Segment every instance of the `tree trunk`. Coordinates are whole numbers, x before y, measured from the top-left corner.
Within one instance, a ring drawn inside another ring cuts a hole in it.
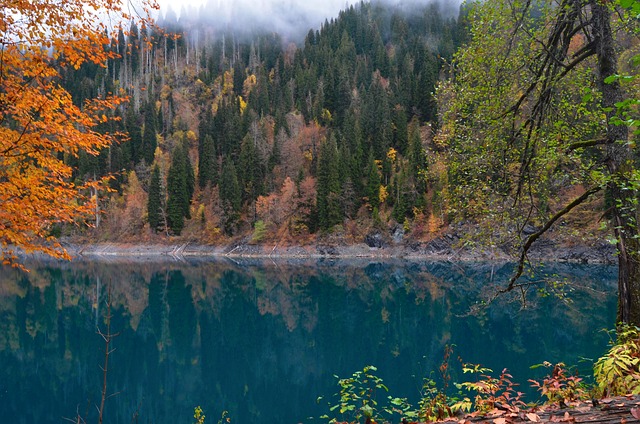
[[[630,180],[633,169],[631,148],[628,142],[628,128],[624,125],[613,125],[610,120],[616,113],[616,104],[624,99],[624,92],[617,81],[607,84],[604,79],[617,73],[617,54],[614,47],[614,37],[610,23],[611,13],[606,3],[596,0],[590,0],[593,17],[593,34],[597,58],[598,82],[602,92],[604,109],[611,109],[607,114],[607,166],[610,173],[610,181],[607,188],[608,194],[613,203],[611,217],[617,241],[619,274],[618,281],[618,311],[617,322],[640,326],[640,243],[637,225],[637,192],[631,188]]]

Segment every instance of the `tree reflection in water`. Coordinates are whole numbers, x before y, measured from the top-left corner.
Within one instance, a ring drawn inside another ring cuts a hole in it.
[[[324,411],[315,398],[336,393],[334,374],[346,376],[368,364],[375,364],[394,395],[415,399],[423,377],[438,368],[446,344],[452,344],[464,361],[479,363],[498,371],[506,366],[526,390],[526,380],[534,376],[528,366],[547,360],[577,364],[580,356],[595,358],[603,352],[609,336],[599,330],[612,327],[615,316],[615,271],[612,267],[555,265],[546,270],[557,282],[566,279],[575,283],[566,287],[569,299],[530,293],[528,310],[504,297],[476,316],[463,316],[491,285],[507,278],[511,265],[408,262],[327,261],[259,262],[261,261],[132,262],[29,263],[30,273],[6,268],[0,269],[0,415],[9,422],[56,423],[79,412],[91,421],[101,386],[99,366],[105,345],[96,333],[96,318],[102,316],[107,283],[112,287],[113,309],[112,330],[121,334],[112,342],[116,350],[110,358],[109,388],[118,394],[107,401],[104,422],[129,423],[136,410],[142,422],[164,423],[189,422],[195,406],[200,405],[213,422],[226,409],[235,422],[266,422],[297,423]],[[528,400],[535,400],[535,394],[530,391]]]

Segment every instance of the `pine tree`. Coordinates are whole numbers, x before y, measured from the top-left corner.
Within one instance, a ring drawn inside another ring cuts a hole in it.
[[[158,165],[156,164],[153,169],[151,179],[149,185],[149,192],[147,208],[148,214],[148,221],[152,231],[157,232],[161,225],[162,221],[162,195],[161,188],[160,171]]]

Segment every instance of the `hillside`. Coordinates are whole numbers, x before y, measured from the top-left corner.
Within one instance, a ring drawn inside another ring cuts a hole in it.
[[[132,24],[128,31],[114,34],[109,48],[121,57],[109,60],[105,68],[87,66],[65,73],[65,85],[77,102],[108,92],[126,93],[131,100],[115,112],[120,119],[105,125],[104,131],[123,133],[122,142],[102,151],[97,157],[82,153],[77,160],[76,180],[85,181],[113,174],[109,189],[101,192],[92,229],[55,227],[51,233],[86,242],[184,243],[225,246],[260,244],[283,247],[313,245],[344,246],[364,243],[371,247],[394,245],[410,246],[412,252],[448,232],[461,239],[460,231],[448,227],[454,217],[445,210],[447,169],[441,149],[432,141],[438,125],[438,112],[434,94],[437,82],[446,78],[453,54],[466,38],[465,9],[455,19],[436,4],[415,8],[362,3],[341,12],[339,16],[308,32],[302,41],[288,40],[276,33],[259,30],[234,31],[227,26],[211,26],[207,21],[167,14],[153,30]],[[475,233],[473,226],[463,232]]]

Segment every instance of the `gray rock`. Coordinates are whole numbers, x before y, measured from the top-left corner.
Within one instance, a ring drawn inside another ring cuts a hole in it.
[[[403,226],[397,225],[392,235],[393,243],[398,244],[402,242],[405,234]]]
[[[372,248],[382,248],[385,246],[385,242],[383,237],[382,234],[375,232],[377,233],[371,233],[366,235],[364,240],[367,245]]]

